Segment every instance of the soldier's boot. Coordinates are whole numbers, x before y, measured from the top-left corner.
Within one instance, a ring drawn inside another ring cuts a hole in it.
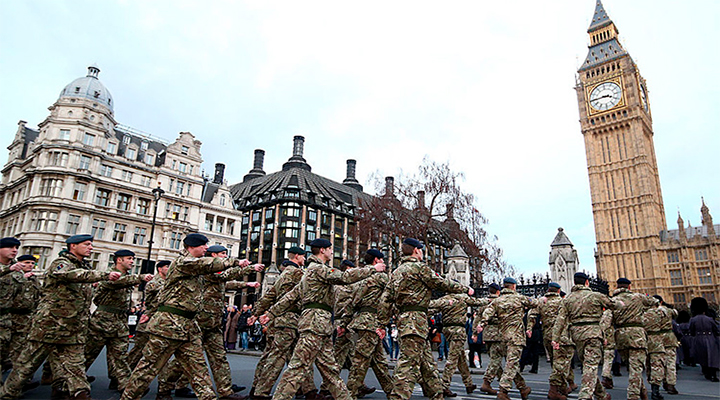
[[[602,397],[595,396],[596,400],[611,400],[612,398],[610,394],[607,393]]]
[[[332,394],[329,390],[324,389],[319,391],[318,390],[316,400],[330,400],[334,399],[334,398]],[[307,393],[306,395],[306,400],[314,400],[312,399],[307,397]]]
[[[550,388],[547,397],[550,400],[567,400],[567,397],[559,391],[559,387],[556,385],[550,385]]]
[[[498,392],[491,387],[491,383],[488,379],[484,379],[482,384],[480,388],[480,391],[492,395],[497,395]]]
[[[507,390],[501,387],[497,393],[497,400],[511,400],[510,398]]]
[[[478,388],[477,385],[473,384],[471,385],[466,387],[466,392],[467,394],[471,394]]]
[[[89,391],[85,390],[83,390],[73,395],[68,399],[72,400],[93,400],[91,396]]]
[[[452,397],[456,397],[457,395],[457,393],[453,392],[448,388],[444,388],[443,391],[443,396],[446,398]]]
[[[376,391],[376,387],[369,387],[363,383],[361,387],[357,389],[357,398],[361,398]]]
[[[608,377],[603,377],[601,383],[604,388],[609,389],[613,389],[614,385],[613,379]]]
[[[231,390],[235,393],[242,391],[246,389],[246,387],[237,385],[232,383]]]
[[[173,398],[170,391],[164,391],[162,392],[158,392],[156,396],[155,400],[172,400]]]
[[[33,381],[29,379],[23,386],[22,390],[23,392],[31,390],[36,388],[40,386],[40,382],[38,381]]]
[[[568,393],[568,394],[572,392],[578,388],[578,385],[573,382],[569,382]]]
[[[664,390],[669,394],[674,395],[679,394],[679,393],[676,388],[675,385],[664,383],[663,386]]]
[[[113,377],[111,377],[110,380],[108,387],[109,390],[118,390],[119,383],[117,378]]]
[[[656,384],[652,384],[651,387],[651,399],[654,400],[663,400],[664,396],[661,395],[660,390],[660,386]]]
[[[48,369],[44,368],[42,374],[40,382],[41,385],[51,385],[53,380],[52,372]]]
[[[620,363],[613,363],[611,368],[613,376],[622,376],[621,372],[620,371]]]
[[[175,392],[175,397],[186,398],[197,398],[197,396],[193,390],[191,388],[187,387],[182,387],[184,388],[176,389]]]
[[[69,392],[55,388],[52,388],[51,394],[50,396],[50,400],[68,400],[70,397]]]
[[[247,400],[249,396],[238,393],[235,393],[227,396],[220,397],[219,400]]]
[[[640,399],[643,400],[648,400],[648,395],[647,390],[644,383],[641,382],[640,389]]]
[[[324,395],[320,393],[317,389],[313,389],[301,395],[307,400],[324,400]]]
[[[527,400],[531,392],[531,388],[528,386],[525,387],[519,390],[521,395],[521,397],[523,400]]]

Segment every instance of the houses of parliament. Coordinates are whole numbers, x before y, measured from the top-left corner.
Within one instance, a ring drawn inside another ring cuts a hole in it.
[[[618,28],[608,16],[600,0],[598,0],[588,32],[590,41],[587,57],[578,71],[576,88],[581,127],[585,145],[597,246],[595,256],[598,275],[611,283],[611,289],[618,277],[626,277],[633,281],[633,290],[650,294],[660,294],[669,303],[686,304],[694,297],[701,296],[716,304],[720,298],[720,240],[717,235],[720,225],[714,225],[710,211],[702,198],[697,196],[702,220],[701,226],[686,226],[682,217],[678,214],[677,229],[669,229],[667,225],[653,139],[654,135],[648,85],[634,61],[618,40]]]

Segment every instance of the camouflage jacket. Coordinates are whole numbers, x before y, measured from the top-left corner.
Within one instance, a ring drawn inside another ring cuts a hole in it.
[[[213,274],[209,274],[201,276],[202,284],[202,307],[196,318],[199,326],[203,329],[212,329],[221,327],[225,301],[225,293],[226,289],[235,290],[247,287],[247,282],[240,282],[238,281],[255,270],[251,265],[243,268],[239,267],[235,267]]]
[[[234,258],[192,257],[185,251],[177,257],[169,267],[165,284],[158,296],[158,309],[147,325],[147,332],[169,339],[183,341],[189,341],[200,334],[200,330],[195,318],[201,307],[203,292],[203,282],[200,276],[224,270],[235,265],[239,261]]]
[[[527,321],[528,321],[527,330],[532,330],[539,319],[541,321],[545,340],[551,340],[551,333],[563,299],[560,297],[559,293],[553,292],[547,292],[544,296],[545,301],[540,301],[538,306],[530,310]]]
[[[10,315],[11,323],[13,331],[26,331],[29,326],[32,316],[35,312],[39,303],[41,295],[41,289],[40,284],[34,275],[26,279],[24,272],[17,271],[10,274],[13,289],[12,300],[10,306],[11,310]]]
[[[465,293],[448,294],[438,299],[431,301],[429,306],[431,313],[440,312],[442,313],[443,332],[465,336],[468,307],[484,307],[490,304],[491,299],[483,299],[469,296]]]
[[[552,335],[553,341],[560,342],[562,338],[562,329],[569,324],[570,339],[575,343],[585,342],[590,339],[597,338],[604,342],[604,337],[603,332],[600,327],[600,320],[605,309],[616,308],[616,303],[604,294],[597,292],[593,292],[589,287],[582,285],[574,285],[571,289],[571,293],[562,301],[555,324]]]
[[[90,320],[90,329],[105,337],[126,337],[129,335],[128,318],[128,312],[130,308],[131,296],[133,286],[140,284],[143,280],[143,276],[139,275],[124,274],[121,278],[115,281],[111,281],[101,282],[96,288],[93,301],[98,308],[93,313]],[[120,272],[117,268],[113,267],[109,272]]]
[[[17,262],[17,261],[13,259],[6,265],[2,265],[0,271],[0,310],[8,310],[11,306],[14,289],[13,281],[12,277],[13,273],[9,268],[11,266]],[[0,312],[0,329],[11,329],[11,314],[6,311]]]
[[[497,342],[502,341],[502,336],[499,328],[497,316],[493,316],[488,320],[487,324],[484,328],[482,335],[483,342]],[[478,309],[473,328],[473,333],[477,333],[477,328],[479,325],[483,311],[489,307],[490,303],[499,297],[499,294],[489,294],[487,299],[491,302],[487,305]]]
[[[613,310],[613,322],[616,328],[615,335],[616,348],[622,350],[630,348],[643,349],[647,348],[647,341],[646,334],[643,323],[643,315],[646,310],[659,304],[657,299],[639,293],[635,293],[625,288],[621,288],[613,291],[613,299],[621,301],[625,304],[621,307]]]
[[[664,352],[666,347],[677,347],[677,340],[672,331],[672,320],[673,316],[677,316],[677,311],[669,309],[665,306],[661,305],[658,307],[653,307],[646,310],[643,316],[643,322],[648,338],[648,343],[647,347],[649,353],[658,352]]]
[[[387,273],[377,273],[366,279],[351,285],[354,289],[349,312],[352,316],[352,320],[348,325],[349,329],[360,330],[369,330],[373,331],[384,326],[377,318],[377,314],[381,298],[389,279]]]
[[[490,304],[483,312],[479,325],[485,327],[492,316],[498,316],[500,331],[502,336],[502,340],[505,344],[509,344],[523,346],[526,344],[526,338],[523,320],[525,314],[525,310],[538,305],[538,301],[519,294],[515,291],[504,287],[501,291],[501,296],[491,302]]]
[[[311,332],[317,335],[327,336],[332,334],[333,328],[331,321],[332,315],[332,306],[334,302],[334,296],[333,285],[348,285],[369,277],[375,272],[375,268],[351,268],[343,272],[335,268],[326,266],[317,256],[313,255],[308,258],[309,264],[300,282],[291,292],[295,292],[295,296],[286,295],[269,310],[270,317],[274,319],[278,315],[286,312],[299,303],[302,307],[302,312],[298,322],[298,331],[303,332]]]
[[[429,330],[427,314],[433,290],[451,293],[460,293],[467,292],[469,288],[448,279],[443,278],[424,263],[414,257],[404,256],[401,260],[398,268],[392,273],[381,301],[380,320],[384,325],[389,319],[391,305],[397,306],[398,314],[396,323],[398,327],[400,337],[411,335],[426,337]]]
[[[144,314],[150,319],[156,311],[158,306],[157,299],[158,295],[165,283],[165,279],[160,274],[156,274],[151,281],[148,282],[145,287],[145,306],[146,308]],[[136,329],[139,332],[145,332],[149,319],[147,322],[139,323]]]
[[[299,283],[303,276],[303,269],[296,264],[291,262],[286,262],[285,267],[275,283],[256,303],[256,307],[254,308],[253,315],[257,317],[265,313],[285,294],[289,292]],[[276,328],[286,328],[297,329],[300,312],[299,307],[292,307],[287,312],[277,315],[271,323]]]
[[[600,320],[600,327],[603,332],[604,337],[607,343],[604,345],[605,349],[615,349],[615,330],[614,326],[612,322],[613,316],[613,311],[610,309],[606,309],[603,314]]]
[[[91,298],[91,283],[107,280],[110,273],[92,270],[88,262],[79,259],[64,249],[56,260],[52,262],[47,271],[43,285],[43,298],[36,313],[33,317],[28,339],[41,342],[59,344],[83,344],[86,340],[89,322]]]
[[[356,287],[360,282],[358,282],[352,285],[337,285],[333,288],[335,301],[333,306],[334,320],[334,324],[336,328],[338,327],[347,328],[351,322],[353,317],[353,310],[352,305],[354,294]]]

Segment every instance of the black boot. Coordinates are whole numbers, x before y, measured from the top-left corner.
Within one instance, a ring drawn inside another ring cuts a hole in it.
[[[665,398],[661,395],[660,390],[660,385],[655,384],[651,384],[651,399],[654,400],[662,400]]]
[[[612,366],[612,372],[613,376],[622,376],[621,372],[620,371],[620,363],[613,363]]]

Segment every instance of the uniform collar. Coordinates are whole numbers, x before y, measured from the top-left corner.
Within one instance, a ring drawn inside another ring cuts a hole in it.
[[[583,290],[590,290],[590,288],[584,285],[575,285],[571,288],[571,292],[573,292]]]
[[[500,293],[503,295],[507,294],[516,293],[516,291],[508,288],[503,288]]]

